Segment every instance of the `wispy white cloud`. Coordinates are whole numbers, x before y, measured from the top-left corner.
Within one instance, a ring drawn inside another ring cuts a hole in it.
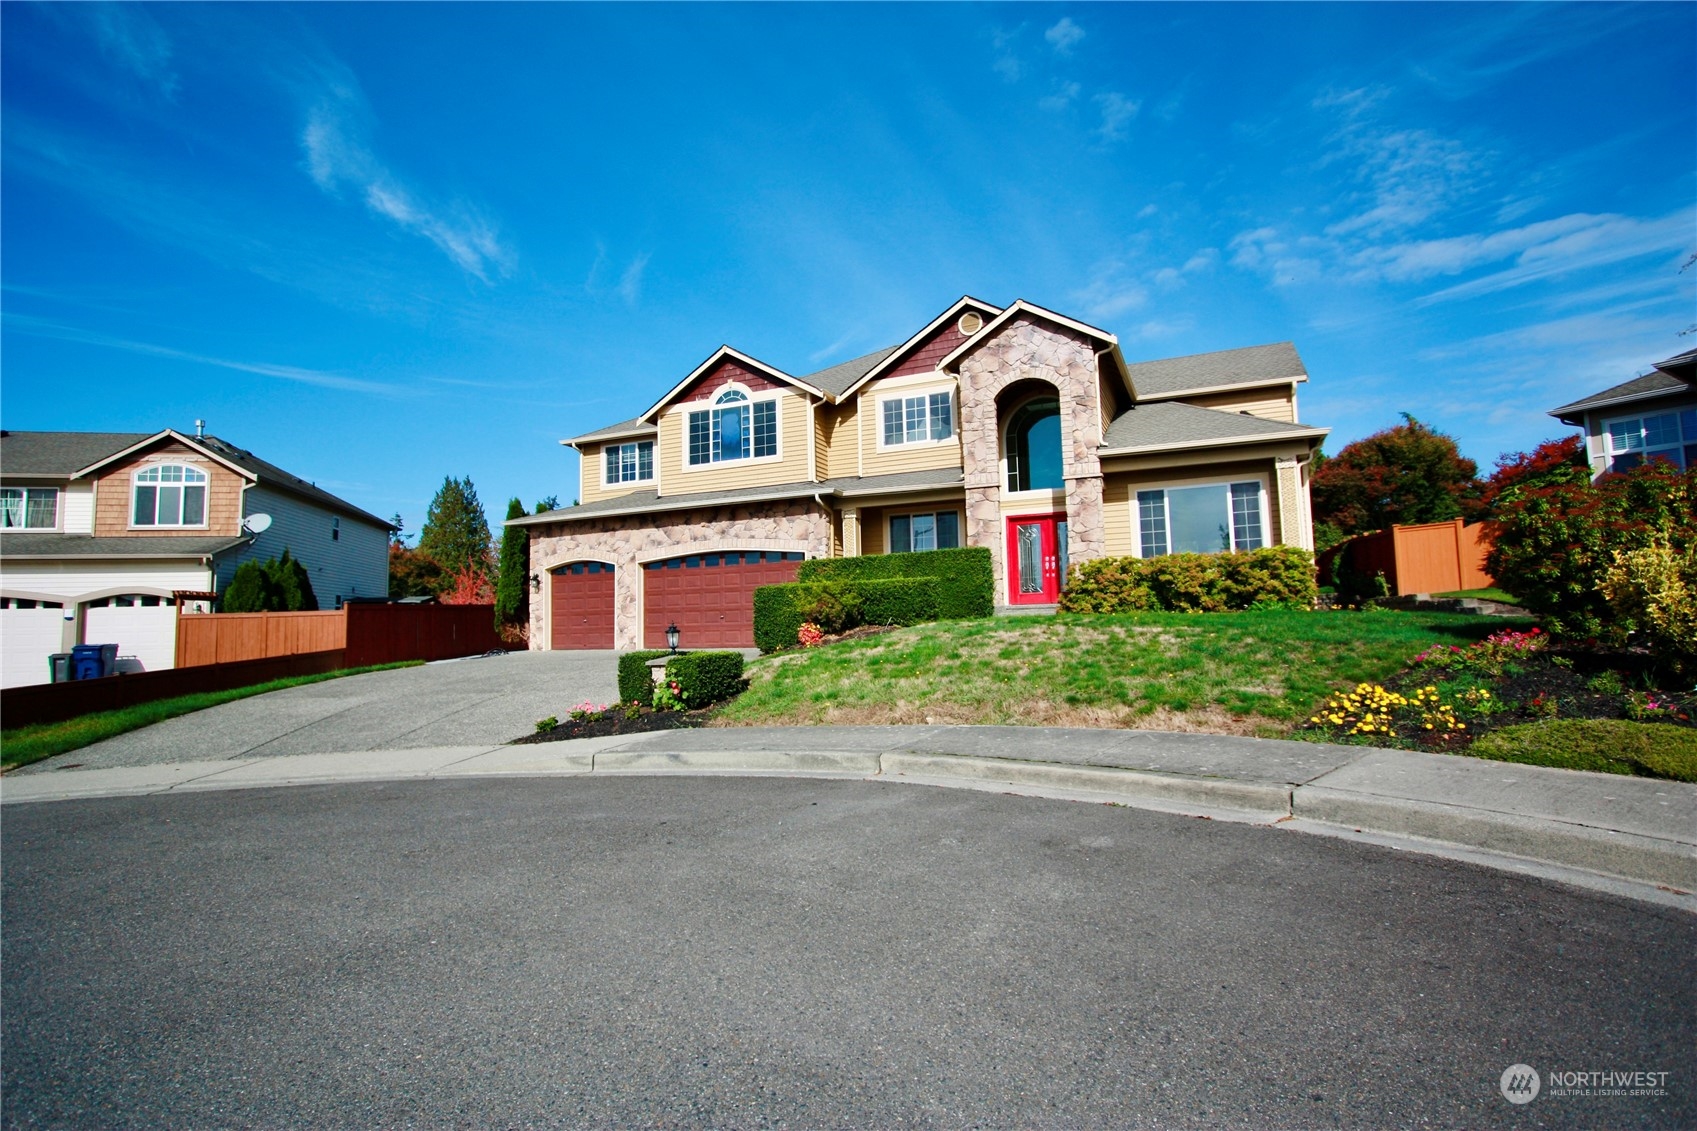
[[[1354,209],[1353,214],[1332,224],[1326,232],[1339,237],[1355,234],[1373,237],[1418,226],[1445,210],[1469,192],[1485,159],[1454,140],[1427,130],[1385,125],[1376,112],[1391,93],[1384,88],[1326,89],[1312,101],[1315,109],[1336,114],[1338,121],[1320,166],[1347,168],[1357,189],[1340,204]]]
[[[249,362],[206,355],[159,345],[131,340],[31,316],[7,313],[4,318],[5,327],[13,332],[205,365],[324,388],[393,397],[407,395],[407,390],[400,386],[350,377],[332,372],[263,362]]]
[[[622,274],[616,292],[627,305],[634,307],[640,298],[644,272],[652,254],[644,252],[636,256]]]
[[[62,10],[70,11],[84,22],[96,40],[103,55],[169,99],[175,97],[179,82],[173,63],[173,45],[169,36],[143,5],[132,3],[102,3],[64,5]]]
[[[993,70],[1006,82],[1017,82],[1024,74],[1024,67],[1015,49],[1016,41],[1024,30],[1024,24],[1011,29],[996,28],[991,31],[992,45],[995,55],[992,65]]]
[[[1095,95],[1093,100],[1101,110],[1101,123],[1095,132],[1105,141],[1113,142],[1126,137],[1127,128],[1141,108],[1141,102],[1130,98],[1117,91],[1108,91]]]
[[[1073,47],[1085,38],[1086,32],[1069,17],[1064,17],[1045,31],[1045,38],[1059,54],[1070,54]]]
[[[300,139],[312,180],[328,194],[338,197],[345,186],[356,191],[370,212],[430,241],[464,271],[487,283],[494,276],[510,274],[516,257],[512,249],[502,242],[493,224],[465,206],[440,207],[428,205],[374,155],[368,141],[370,116],[356,90],[343,83],[327,90],[311,108]]]
[[[1081,87],[1077,81],[1056,82],[1053,93],[1038,100],[1039,108],[1054,112],[1065,110],[1080,95]]]

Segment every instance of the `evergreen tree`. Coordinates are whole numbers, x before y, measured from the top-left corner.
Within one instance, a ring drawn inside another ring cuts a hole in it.
[[[488,574],[490,565],[490,530],[486,516],[469,476],[459,480],[448,476],[430,504],[417,548],[440,565],[449,576],[456,576],[469,571]]]
[[[534,509],[534,514],[542,514],[546,512],[560,508],[560,504],[557,495],[550,495],[536,502]]]
[[[506,526],[501,538],[498,580],[495,590],[495,613],[497,630],[504,625],[517,625],[527,623],[529,615],[529,572],[528,533],[525,527]],[[510,500],[506,518],[510,520],[525,516],[525,509],[520,499],[515,497]]]
[[[269,606],[271,611],[316,611],[320,607],[312,587],[308,571],[302,562],[291,557],[289,549],[285,547],[280,558],[266,563],[265,570],[275,594],[275,604]]]
[[[240,564],[220,597],[219,606],[222,611],[231,613],[268,611],[276,600],[271,579],[266,569],[259,561],[251,559]]]

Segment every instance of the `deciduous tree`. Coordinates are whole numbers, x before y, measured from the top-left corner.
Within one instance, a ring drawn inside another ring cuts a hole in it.
[[[1316,523],[1331,524],[1345,535],[1370,532],[1396,524],[1434,522],[1479,514],[1477,464],[1461,455],[1453,437],[1432,430],[1405,412],[1403,423],[1347,445],[1333,458],[1317,460],[1311,483]]]

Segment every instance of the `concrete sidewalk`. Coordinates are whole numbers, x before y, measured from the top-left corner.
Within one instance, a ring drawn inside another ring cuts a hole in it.
[[[0,781],[0,802],[10,803],[273,786],[430,778],[628,774],[812,775],[974,788],[1104,802],[1366,840],[1532,873],[1697,910],[1697,785],[1534,767],[1436,754],[1169,732],[947,726],[703,729],[515,746],[483,745],[227,759],[9,775]]]

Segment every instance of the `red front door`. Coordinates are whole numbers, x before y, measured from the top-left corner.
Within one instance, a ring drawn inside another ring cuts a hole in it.
[[[1008,520],[1008,556],[1009,604],[1051,604],[1057,602],[1066,575],[1068,523],[1064,513],[1038,516],[1022,516]]]

